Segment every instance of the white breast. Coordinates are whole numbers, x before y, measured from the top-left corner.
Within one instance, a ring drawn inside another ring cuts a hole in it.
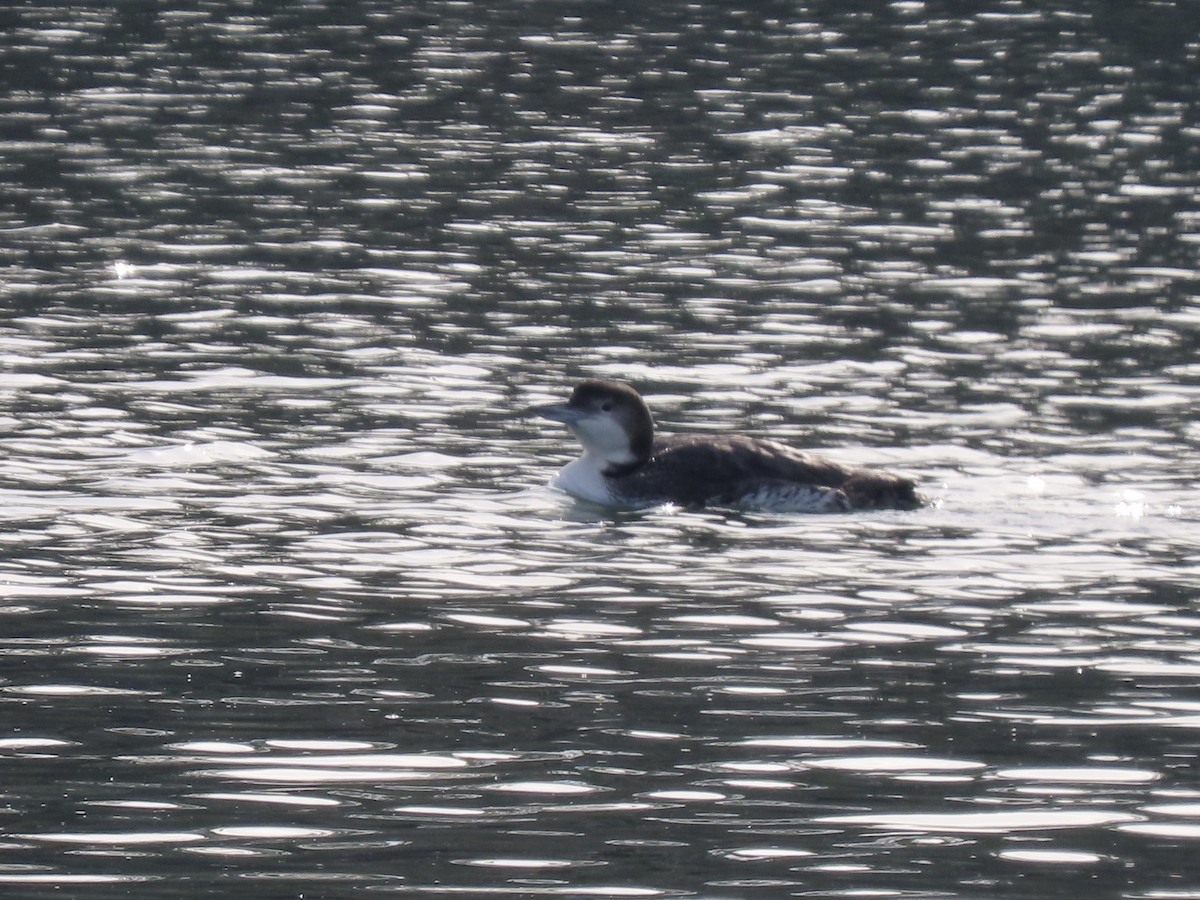
[[[604,460],[586,454],[567,465],[559,472],[554,481],[555,486],[575,497],[600,504],[610,504],[614,501],[606,480],[601,471],[605,464]]]

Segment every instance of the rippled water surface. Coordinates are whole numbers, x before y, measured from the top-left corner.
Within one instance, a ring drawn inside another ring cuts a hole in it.
[[[0,32],[0,792],[0,889],[6,897],[238,896],[904,897],[1200,897],[1200,662],[1198,454],[1200,27],[1188,2],[621,4],[566,2],[11,6]],[[664,509],[619,514],[571,502],[546,484],[575,450],[565,430],[520,415],[586,376],[625,377],[645,392],[664,430],[738,430],[914,473],[935,504],[918,512],[800,516]]]

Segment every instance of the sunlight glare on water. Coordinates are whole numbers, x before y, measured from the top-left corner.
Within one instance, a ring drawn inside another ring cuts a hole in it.
[[[1200,509],[1196,166],[1197,30],[1186,3],[1042,5],[1015,0],[962,9],[926,2],[616,7],[581,3],[491,5],[438,3],[21,7],[5,19],[0,130],[0,699],[6,712],[0,882],[7,896],[127,897],[132,885],[209,894],[627,897],[1072,896],[1089,889],[1138,900],[1183,896],[1200,874],[1189,851],[1200,832],[1193,732],[1200,720]],[[629,513],[577,503],[548,487],[554,471],[578,451],[568,431],[523,411],[561,399],[584,376],[630,380],[646,395],[664,432],[743,432],[914,475],[931,503],[920,511],[811,516],[666,507]]]

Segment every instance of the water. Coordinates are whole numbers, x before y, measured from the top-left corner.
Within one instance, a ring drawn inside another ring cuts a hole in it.
[[[1197,361],[1197,30],[1187,3],[830,3],[733,5],[425,4],[26,7],[5,12],[0,173],[0,614],[0,882],[6,896],[357,896],[768,897],[1198,897],[1200,663]],[[668,430],[737,429],[916,473],[937,504],[914,513],[782,517],[666,509],[617,514],[575,504],[545,486],[574,449],[565,431],[517,415],[589,375],[634,380]]]

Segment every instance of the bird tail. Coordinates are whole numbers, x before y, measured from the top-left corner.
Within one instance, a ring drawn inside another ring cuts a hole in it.
[[[850,501],[853,508],[866,509],[896,509],[907,510],[916,509],[926,505],[927,501],[916,489],[916,483],[911,479],[903,476],[882,472],[864,472],[855,474],[843,484],[842,489]]]

